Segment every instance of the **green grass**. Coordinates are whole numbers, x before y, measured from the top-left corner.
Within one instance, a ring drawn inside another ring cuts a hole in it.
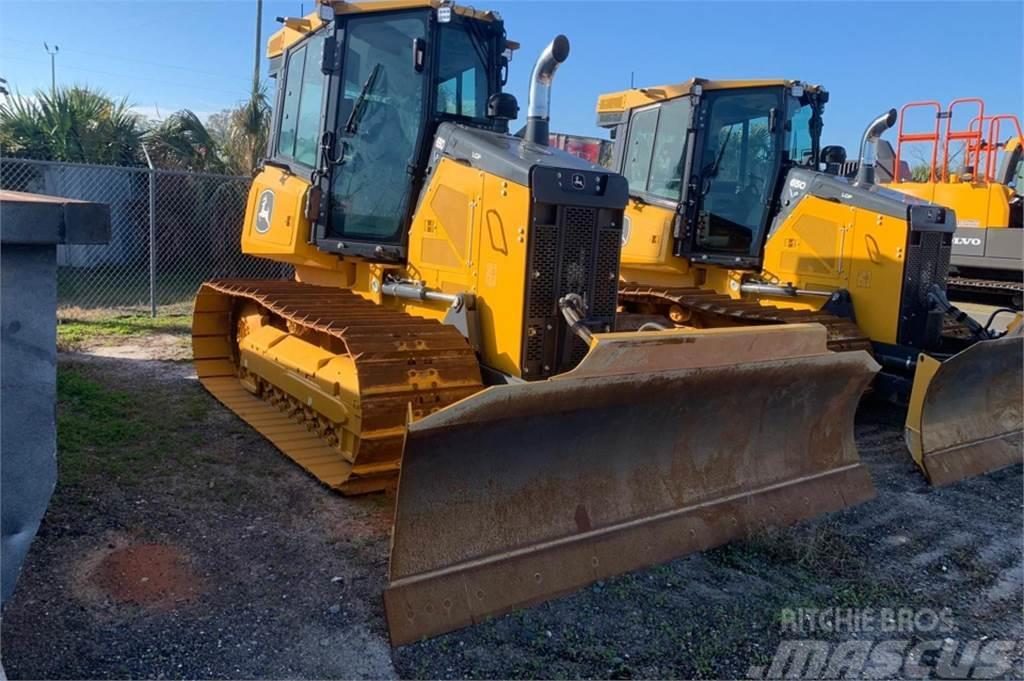
[[[146,335],[159,332],[185,335],[190,332],[191,318],[187,315],[170,315],[154,317],[133,315],[93,319],[68,317],[58,319],[57,334],[58,348],[62,350],[76,349],[84,344],[103,340]]]
[[[195,450],[196,442],[195,424],[204,423],[210,402],[199,392],[166,394],[161,386],[142,386],[128,391],[106,385],[101,374],[94,369],[79,365],[60,365],[57,374],[57,428],[59,485],[73,487],[97,477],[124,485],[132,485],[140,481],[143,475],[161,475],[180,466],[184,457],[202,454]]]
[[[108,388],[73,369],[60,367],[57,376],[57,427],[60,479],[63,484],[77,484],[89,473],[120,477],[127,473],[135,458],[127,448],[136,441],[144,431],[144,424],[140,421],[136,401],[129,393]]]

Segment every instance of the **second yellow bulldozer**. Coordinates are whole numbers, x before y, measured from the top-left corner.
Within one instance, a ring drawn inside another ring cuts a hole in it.
[[[193,350],[200,382],[216,397],[322,482],[347,494],[398,486],[385,607],[393,644],[405,643],[564,593],[594,580],[869,499],[874,488],[856,453],[852,429],[856,403],[879,366],[865,352],[829,353],[825,328],[815,323],[760,329],[669,330],[657,333],[614,333],[627,186],[623,177],[547,146],[549,88],[570,47],[564,36],[552,41],[533,67],[526,139],[506,134],[519,106],[502,89],[514,46],[497,15],[435,0],[394,0],[370,3],[329,2],[308,18],[286,19],[267,49],[278,85],[269,155],[253,180],[242,237],[243,252],[293,265],[294,281],[221,280],[204,283],[194,303]]]
[[[623,231],[621,307],[635,319],[634,328],[710,328],[819,323],[828,328],[829,346],[834,351],[866,350],[883,365],[874,389],[909,401],[905,438],[914,460],[932,483],[945,484],[1021,461],[1023,337],[1018,330],[1001,336],[954,308],[947,299],[945,286],[956,224],[954,210],[876,185],[872,152],[880,136],[896,119],[895,109],[879,117],[864,131],[858,175],[852,181],[819,171],[819,161],[833,161],[838,148],[819,148],[827,90],[793,80],[721,81],[694,79],[676,84],[610,93],[598,99],[598,124],[612,129],[615,142],[614,168],[627,177],[631,193]]]

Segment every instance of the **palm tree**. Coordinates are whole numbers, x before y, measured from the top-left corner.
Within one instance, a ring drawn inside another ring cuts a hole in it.
[[[100,91],[83,86],[60,88],[53,92],[38,90],[30,97],[15,96],[0,104],[0,148],[6,156],[48,160],[120,165],[144,165],[143,140],[157,167],[203,172],[231,173],[249,175],[265,156],[272,114],[264,86],[255,85],[248,99],[225,113],[226,130],[204,124],[194,112],[184,109],[147,128],[141,117],[132,111],[126,99],[114,100]]]
[[[76,85],[51,91],[36,90],[32,97],[15,96],[0,105],[0,143],[6,155],[62,161],[123,165],[138,165],[142,161],[141,146],[144,130],[140,117],[132,111],[127,99],[115,100],[98,90]]]
[[[213,115],[204,123],[193,112],[186,110],[179,111],[151,130],[147,140],[154,163],[159,167],[211,172],[222,172],[249,176],[265,155],[269,134],[271,110],[263,87],[253,90],[250,98],[235,108]]]
[[[228,119],[227,136],[223,149],[229,171],[238,174],[250,175],[266,154],[271,120],[271,110],[266,93],[266,88],[255,83],[249,99],[230,112]]]
[[[224,172],[225,164],[219,155],[217,142],[209,130],[193,111],[185,109],[171,115],[165,120],[157,124],[148,132],[146,139],[151,156],[156,167],[203,172]]]

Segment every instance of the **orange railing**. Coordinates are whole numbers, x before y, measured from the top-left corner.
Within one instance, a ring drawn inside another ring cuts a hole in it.
[[[964,166],[970,168],[973,175],[991,182],[995,179],[998,150],[1002,145],[1000,141],[1000,122],[1011,122],[1018,136],[1022,136],[1020,123],[1016,115],[1004,114],[986,117],[984,101],[976,97],[954,99],[944,111],[937,101],[922,101],[905,104],[900,110],[894,164],[894,174],[899,167],[905,143],[931,143],[931,161],[929,171],[929,182],[936,182],[941,175],[941,181],[949,181],[951,143],[963,142]],[[905,128],[906,112],[915,109],[934,109],[935,122],[934,129],[922,132],[908,132]],[[952,126],[955,110],[968,105],[976,106],[977,112],[965,129],[956,129]],[[943,149],[941,171],[938,171],[938,150],[941,143]],[[944,131],[940,123],[944,118],[946,122]],[[986,123],[988,127],[987,139],[984,134]]]
[[[964,141],[964,166],[972,168],[975,175],[980,173],[979,163],[982,141],[982,135],[981,124],[977,130],[971,130],[970,124],[967,129],[953,130],[954,109],[958,106],[969,104],[977,105],[977,119],[982,122],[985,120],[983,99],[974,97],[953,99],[945,113],[946,122],[943,149],[942,180],[948,182],[950,162],[949,154],[951,142]]]
[[[1000,114],[989,118],[989,131],[985,169],[986,170],[985,179],[990,182],[995,180],[997,158],[1000,145],[1000,121],[1008,121],[1012,123],[1015,129],[1016,137],[1020,139],[1024,139],[1020,122],[1017,116],[1010,114]]]
[[[940,139],[940,121],[942,117],[942,108],[940,103],[936,101],[920,101],[906,104],[900,109],[897,136],[897,143],[894,157],[893,172],[893,177],[898,179],[903,144],[909,142],[932,142],[932,147],[930,170],[930,182],[936,182],[935,170],[937,163],[937,152]],[[907,111],[916,108],[933,108],[935,112],[935,123],[934,130],[930,132],[921,132],[909,133],[904,130]]]

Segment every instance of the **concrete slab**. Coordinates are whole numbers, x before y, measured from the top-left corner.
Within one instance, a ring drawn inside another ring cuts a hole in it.
[[[104,244],[110,241],[110,207],[105,204],[28,193],[0,190],[0,240],[4,245],[13,244]]]

